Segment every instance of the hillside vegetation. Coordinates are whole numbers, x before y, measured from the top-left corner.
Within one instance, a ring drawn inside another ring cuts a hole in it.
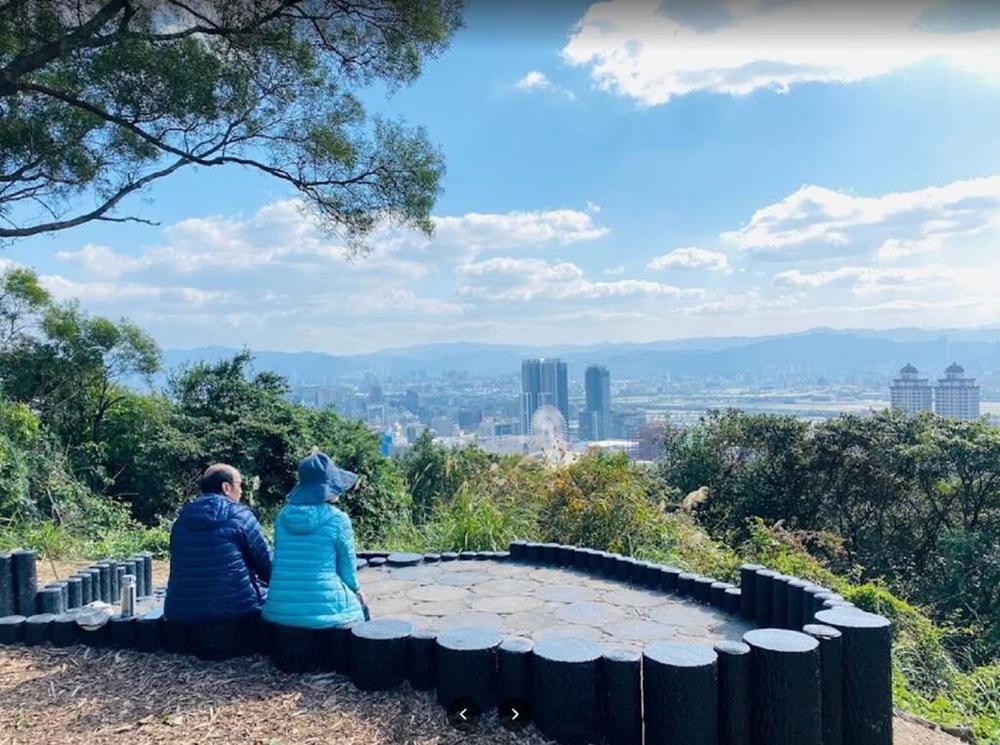
[[[403,459],[381,457],[377,437],[362,424],[289,403],[285,379],[254,368],[251,354],[172,371],[164,392],[138,393],[120,382],[160,372],[160,352],[150,337],[131,322],[90,317],[73,304],[55,304],[29,271],[13,270],[0,277],[0,549],[28,544],[52,558],[86,559],[129,554],[143,548],[165,555],[171,518],[194,491],[198,475],[207,464],[220,460],[234,464],[253,486],[247,497],[267,525],[294,483],[296,463],[315,445],[327,450],[343,466],[365,475],[364,486],[341,504],[351,515],[361,543],[372,548],[499,549],[515,537],[578,544],[640,556],[735,581],[741,562],[754,560],[837,589],[856,604],[894,619],[895,703],[909,712],[974,732],[980,742],[1000,744],[1000,434],[986,425],[883,413],[868,417],[845,416],[814,426],[783,417],[714,411],[693,429],[668,431],[656,467],[639,466],[624,457],[593,452],[566,466],[551,467],[522,457],[501,457],[473,448],[447,450],[423,435]]]

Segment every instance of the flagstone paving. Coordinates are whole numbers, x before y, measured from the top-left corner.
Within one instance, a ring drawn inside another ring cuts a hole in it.
[[[528,637],[536,641],[556,636],[576,636],[605,644],[639,650],[649,642],[675,640],[711,645],[720,640],[739,640],[752,626],[717,609],[668,594],[649,590],[567,568],[540,568],[511,562],[455,561],[411,567],[367,567],[359,571],[359,580],[374,617],[388,617],[408,620],[417,627],[441,631],[470,626],[493,628],[505,634]]]

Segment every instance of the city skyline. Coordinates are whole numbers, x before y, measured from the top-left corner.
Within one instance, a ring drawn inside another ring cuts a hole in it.
[[[408,344],[465,340],[514,343],[529,337],[543,344],[646,341],[700,336],[765,335],[818,327],[977,326],[1000,318],[1000,299],[990,285],[1000,266],[1000,144],[993,124],[1000,119],[1000,5],[968,2],[830,3],[806,0],[766,5],[723,0],[701,3],[586,2],[498,4],[472,0],[462,30],[413,85],[391,93],[377,88],[360,94],[370,111],[425,126],[447,161],[444,190],[433,212],[433,239],[385,227],[374,234],[370,254],[351,259],[340,240],[318,231],[293,198],[266,178],[236,169],[178,173],[129,205],[155,225],[93,223],[73,230],[19,240],[0,253],[0,266],[31,265],[59,300],[78,299],[87,311],[134,319],[167,348],[226,344],[263,349],[365,352]]]

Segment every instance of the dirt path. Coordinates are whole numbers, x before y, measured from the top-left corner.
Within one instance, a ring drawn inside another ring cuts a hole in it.
[[[404,690],[378,694],[362,693],[338,675],[290,676],[278,672],[263,657],[247,658],[229,663],[206,663],[188,657],[91,650],[77,647],[66,649],[0,649],[0,743],[70,743],[83,744],[131,742],[177,745],[211,743],[258,743],[262,745],[333,743],[340,745],[448,745],[452,743],[475,743],[479,745],[542,745],[547,742],[532,728],[516,734],[506,731],[492,718],[484,718],[473,733],[463,734],[449,726],[444,711],[430,695]],[[897,719],[895,745],[962,745],[955,739]]]

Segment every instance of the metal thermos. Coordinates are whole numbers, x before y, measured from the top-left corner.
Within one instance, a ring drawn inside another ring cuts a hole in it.
[[[133,617],[136,613],[136,579],[134,575],[128,574],[123,576],[121,588],[121,617]]]

